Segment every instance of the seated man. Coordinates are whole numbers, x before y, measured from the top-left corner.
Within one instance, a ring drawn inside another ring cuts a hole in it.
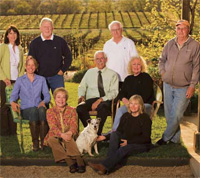
[[[105,123],[106,119],[110,112],[111,106],[111,100],[115,98],[117,96],[118,92],[118,83],[119,83],[117,74],[112,70],[107,68],[106,66],[107,58],[104,52],[102,51],[97,51],[94,56],[96,67],[88,70],[84,76],[79,86],[78,91],[79,100],[78,101],[79,105],[77,108],[77,112],[79,117],[82,122],[84,127],[88,126],[87,125],[87,120],[90,119],[89,111],[93,110],[98,112],[97,113],[97,117],[101,118],[99,129],[97,135],[101,135],[104,123]]]

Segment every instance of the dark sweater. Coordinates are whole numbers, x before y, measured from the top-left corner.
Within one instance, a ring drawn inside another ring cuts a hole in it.
[[[48,40],[42,41],[41,36],[40,36],[36,38],[31,42],[29,51],[29,55],[32,55],[38,62],[39,63],[38,74],[43,76],[46,77],[50,77],[55,75],[61,70],[64,72],[68,69],[71,64],[72,60],[72,55],[66,41],[62,38],[58,36],[54,35],[54,36],[53,40]]]
[[[117,129],[117,131],[121,133],[122,137],[122,139],[126,139],[128,144],[150,144],[151,142],[151,128],[152,122],[149,116],[145,113],[138,115],[140,116],[134,117],[129,113],[128,112],[124,114],[123,115],[121,118],[120,123]]]
[[[146,103],[153,104],[151,103],[155,100],[153,86],[153,81],[149,74],[145,73],[141,73],[137,76],[131,75],[126,77],[122,87],[122,89],[119,94],[119,97],[122,101],[122,98],[126,98],[128,99],[133,95],[137,94],[141,96],[145,104]]]

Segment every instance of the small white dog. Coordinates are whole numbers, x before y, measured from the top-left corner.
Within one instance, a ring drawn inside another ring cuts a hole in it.
[[[80,134],[77,139],[76,142],[76,143],[81,154],[85,153],[84,152],[89,154],[91,156],[95,156],[91,153],[93,145],[94,147],[95,153],[98,154],[99,154],[98,152],[96,140],[98,136],[97,133],[99,128],[99,124],[101,119],[99,118],[95,118],[97,119],[91,119],[87,120],[88,124]]]

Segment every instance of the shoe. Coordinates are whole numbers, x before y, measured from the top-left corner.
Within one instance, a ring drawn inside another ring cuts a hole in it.
[[[102,175],[106,174],[107,171],[106,170],[105,166],[104,166],[101,164],[96,164],[89,162],[88,161],[88,165],[95,171],[100,175]]]
[[[70,173],[74,173],[78,171],[77,164],[76,163],[74,164],[69,167],[70,169]]]
[[[157,141],[155,145],[159,146],[164,145],[166,145],[168,143],[166,142],[161,138],[161,139]]]
[[[85,166],[78,166],[78,171],[76,172],[80,173],[84,173],[86,171]]]
[[[170,140],[168,144],[173,145],[178,145],[179,144],[180,145],[182,143],[178,142],[176,143]]]

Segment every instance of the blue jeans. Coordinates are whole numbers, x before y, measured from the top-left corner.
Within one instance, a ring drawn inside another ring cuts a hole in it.
[[[112,132],[110,139],[109,147],[107,155],[107,158],[101,163],[106,167],[107,171],[111,171],[117,164],[124,163],[124,160],[126,160],[127,156],[131,155],[133,153],[140,153],[145,152],[150,150],[151,146],[151,144],[127,144],[126,146],[120,147],[120,144],[121,136],[120,132],[114,131],[116,132]]]
[[[180,141],[180,123],[184,113],[189,103],[189,99],[186,98],[186,94],[188,87],[180,88],[175,88],[166,83],[163,84],[164,92],[164,108],[167,125],[167,127],[162,137],[164,141],[170,141],[170,140],[175,143],[179,143]]]
[[[60,87],[64,87],[64,79],[63,75],[58,75],[57,73],[57,75],[50,77],[46,77],[46,78],[47,83],[48,87],[51,89],[52,95],[55,89]]]
[[[22,116],[25,120],[29,120],[31,122],[36,121],[34,122],[41,121],[46,121],[46,109],[43,107],[38,108],[36,107],[30,107],[32,108],[28,108],[21,111]]]
[[[112,130],[115,131],[116,131],[120,122],[120,120],[123,114],[127,112],[128,111],[126,106],[124,104],[122,107],[118,108],[114,121]],[[145,105],[144,103],[146,112],[150,117],[151,111],[151,106],[152,108],[151,104],[145,103]]]

